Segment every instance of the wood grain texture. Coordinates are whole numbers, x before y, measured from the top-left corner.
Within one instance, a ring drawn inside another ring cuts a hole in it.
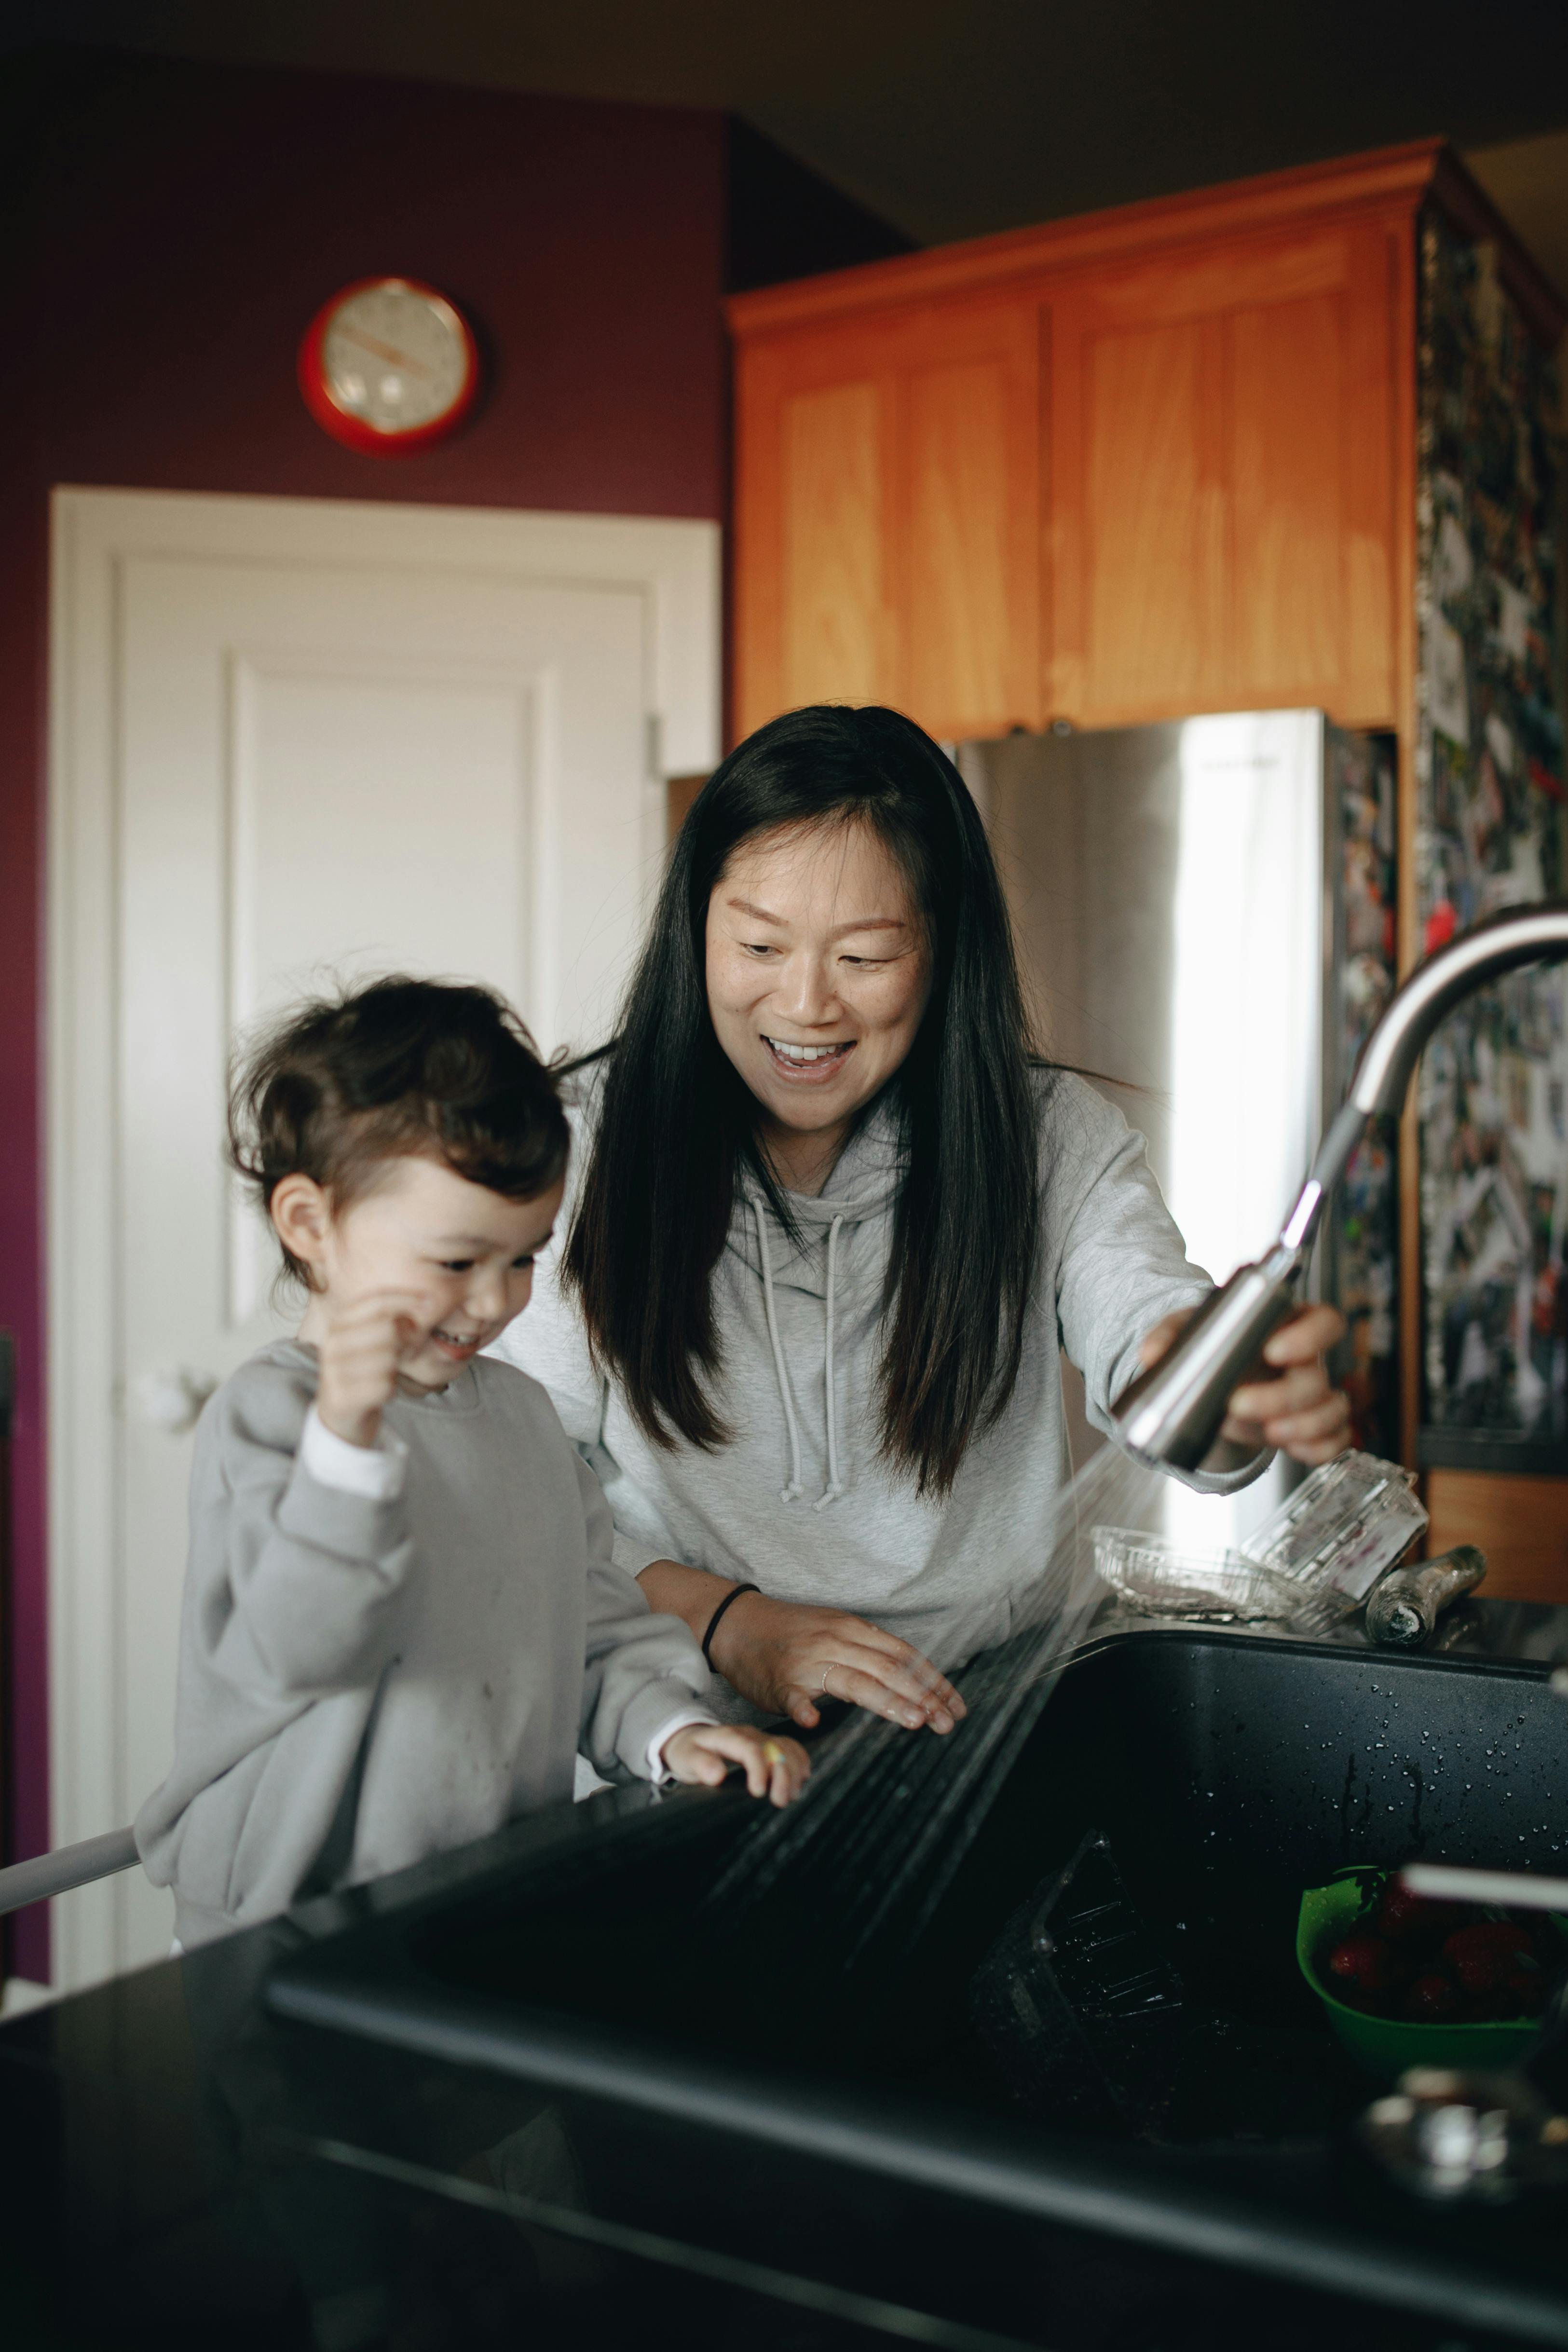
[[[1092,272],[1137,254],[1155,254],[1220,242],[1268,226],[1286,227],[1353,208],[1415,208],[1436,177],[1452,171],[1483,205],[1487,201],[1441,140],[1426,140],[971,240],[732,297],[726,309],[733,331],[743,340],[850,316],[864,319],[879,309],[974,295],[983,289],[994,295],[1067,271]],[[1536,280],[1540,276],[1492,207],[1488,206],[1509,269],[1518,264]]]
[[[940,739],[952,740],[1040,724],[1038,401],[1035,320],[1028,310],[985,321],[975,355],[911,370],[906,381],[906,444],[901,491],[906,504],[907,573],[904,583],[904,658],[898,683],[900,701]]]
[[[782,420],[782,486],[785,580],[782,685],[785,708],[826,699],[873,702],[887,699],[893,682],[886,583],[890,562],[883,477],[886,397],[883,387],[873,380],[786,394]]]
[[[1404,607],[1396,586],[1414,530],[1414,504],[1399,501],[1402,397],[1414,394],[1414,348],[1406,350],[1400,331],[1399,274],[1414,268],[1414,218],[1393,213],[1355,230],[1349,239],[1341,361],[1344,636],[1341,718],[1345,725],[1356,728],[1401,723],[1401,667],[1396,639]]]
[[[1130,213],[1092,266],[1045,269],[999,299],[990,250],[976,251],[973,289],[918,255],[858,273],[876,293],[858,317],[839,300],[814,311],[805,287],[734,305],[740,339],[737,497],[737,716],[741,729],[815,693],[895,700],[940,737],[990,733],[1061,716],[1081,725],[1123,725],[1218,708],[1318,703],[1346,726],[1399,724],[1395,590],[1410,518],[1396,502],[1398,371],[1412,356],[1397,320],[1398,274],[1422,184],[1408,153],[1394,171],[1314,171],[1250,219],[1238,197],[1174,214],[1134,207],[1148,236],[1138,251]],[[905,274],[925,299],[894,307],[887,293]],[[1051,234],[1030,246],[1042,263],[1058,251]]]
[[[1393,338],[1389,331],[1385,220],[1239,239],[1231,247],[1105,271],[1049,297],[1052,335],[1050,709],[1082,726],[1123,725],[1215,709],[1319,704],[1344,725],[1393,727],[1396,719],[1391,583],[1395,567]]]
[[[1568,1604],[1568,1478],[1433,1469],[1426,1476],[1426,1499],[1431,1520],[1426,1546],[1429,1557],[1462,1543],[1478,1545],[1488,1556],[1488,1571],[1481,1597]]]
[[[939,300],[987,288],[994,294],[1051,274],[1097,269],[1131,253],[1174,249],[1354,210],[1411,214],[1430,191],[1467,237],[1497,245],[1500,274],[1542,343],[1552,348],[1568,328],[1568,306],[1453,150],[1443,140],[1429,138],[1175,195],[1127,205],[790,282],[730,298],[726,310],[733,331],[742,339],[848,315],[865,318],[879,308]]]
[[[1040,317],[1033,304],[946,308],[767,344],[741,354],[737,494],[737,725],[743,734],[782,709],[817,699],[887,702],[908,710],[942,740],[1040,724]]]
[[[1343,355],[1344,303],[1335,293],[1319,292],[1291,301],[1238,309],[1228,320],[1234,617],[1228,644],[1227,685],[1239,702],[1276,696],[1335,709],[1343,707],[1345,640],[1343,586],[1345,551],[1342,486],[1345,439]]]
[[[731,638],[728,706],[735,740],[740,740],[782,706],[782,621],[784,588],[781,500],[780,399],[781,354],[773,345],[742,346],[735,356],[735,471],[731,535]]]
[[[1082,472],[1084,516],[1079,551],[1084,573],[1084,717],[1149,704],[1175,711],[1211,705],[1221,694],[1223,509],[1218,450],[1218,351],[1207,321],[1103,331],[1086,340],[1083,353]]]
[[[909,554],[908,612],[911,698],[932,710],[995,713],[1009,701],[1009,523],[1010,506],[1005,380],[994,362],[924,370],[911,380],[908,394]]]

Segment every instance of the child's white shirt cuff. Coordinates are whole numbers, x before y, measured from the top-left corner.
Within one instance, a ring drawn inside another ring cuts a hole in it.
[[[300,1444],[300,1458],[309,1475],[322,1485],[376,1502],[392,1500],[402,1492],[406,1470],[407,1447],[382,1424],[374,1445],[365,1447],[350,1444],[326,1427],[313,1402],[307,1414]]]
[[[712,1725],[717,1720],[709,1711],[699,1706],[692,1706],[679,1711],[667,1719],[650,1738],[646,1751],[649,1777],[656,1785],[667,1785],[674,1777],[663,1763],[663,1751],[665,1745],[680,1729],[692,1725]]]

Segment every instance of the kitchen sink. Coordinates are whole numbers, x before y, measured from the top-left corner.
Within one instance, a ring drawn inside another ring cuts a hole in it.
[[[1414,1856],[1563,1873],[1568,1852],[1568,1715],[1542,1664],[1391,1654],[1210,1628],[1117,1627],[1112,1620],[1062,1671],[924,1932],[911,1941],[908,1911],[856,1951],[836,1879],[813,1868],[812,1845],[755,1901],[732,1891],[758,1817],[738,1792],[682,1791],[629,1811],[611,1798],[580,1808],[565,1845],[331,1938],[278,1971],[267,1996],[276,2012],[949,2192],[961,2198],[1401,2301],[1458,2295],[1454,2252],[1396,2200],[1370,2231],[1367,2191],[1344,2189],[1345,2126],[1375,2089],[1338,2047],[1294,1959],[1300,1892],[1349,1862],[1390,1865]],[[1177,2030],[1163,2038],[1159,2096],[1119,2110],[1055,2097],[1021,2042],[1013,2053],[977,2000],[1036,1900],[1092,1832],[1106,1841],[1146,1947],[1182,1989]],[[1552,2311],[1544,2340],[1568,2341],[1568,2269],[1553,2228],[1527,2254]],[[956,1772],[967,1726],[929,1770]]]
[[[1366,2081],[1343,2059],[1294,1962],[1300,1891],[1347,1863],[1395,1864],[1414,1856],[1562,1872],[1568,1838],[1568,1714],[1536,1670],[1474,1666],[1177,1630],[1100,1642],[1062,1675],[930,1926],[910,1949],[890,1935],[852,1961],[842,1924],[813,1870],[810,1839],[777,1889],[750,1900],[751,1874],[715,1901],[758,1820],[741,1799],[666,1802],[549,1864],[403,1923],[397,1939],[411,1976],[456,2017],[479,2012],[524,2047],[548,2017],[553,2040],[598,2027],[766,2069],[811,2070],[1002,2113],[1016,2107],[1010,2071],[974,2034],[972,1979],[1017,1906],[1067,1862],[1088,1831],[1104,1833],[1137,1911],[1184,1982],[1188,2084],[1166,2121],[1169,2137],[1315,2129],[1365,2100]]]

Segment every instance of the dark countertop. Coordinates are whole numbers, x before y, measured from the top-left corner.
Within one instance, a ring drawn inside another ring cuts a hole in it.
[[[1502,2333],[1486,2334],[1484,2295],[1462,2320],[1363,2300],[1227,2262],[1211,2236],[1132,2242],[1080,2214],[1022,2213],[959,2189],[789,2148],[551,2081],[273,2017],[260,1997],[274,1970],[497,1880],[628,1833],[653,1809],[736,1806],[734,1793],[632,1789],[531,1817],[477,1846],[26,2015],[0,2031],[0,2264],[6,2346],[356,2347],[743,2342],[795,2352],[904,2339],[994,2352],[1010,2342],[1093,2352],[1244,2342],[1358,2352],[1568,2340],[1568,2282],[1534,2281]],[[1204,2178],[1232,2203],[1240,2234],[1351,2200],[1376,2230],[1380,2191],[1331,2147],[1272,2150],[1269,2179],[1243,2147],[1209,2158]],[[1568,1659],[1568,1611],[1472,1601],[1443,1630],[1444,1657],[1479,1666]],[[1168,1636],[1169,1628],[1108,1616],[1090,1640]],[[1454,2227],[1444,2214],[1415,2232],[1440,2271]],[[1169,2179],[1174,2210],[1192,2168],[1150,2156],[1148,2185]],[[1510,2271],[1508,2221],[1493,2231],[1493,2271]],[[638,1969],[637,1920],[628,1919],[625,1967]],[[1358,1630],[1327,1646],[1367,1651]],[[1270,1639],[1239,1627],[1227,1640]]]

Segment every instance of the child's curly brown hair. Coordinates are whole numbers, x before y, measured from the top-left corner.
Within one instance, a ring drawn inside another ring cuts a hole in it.
[[[397,1157],[438,1158],[470,1181],[513,1200],[528,1200],[549,1190],[564,1173],[570,1141],[553,1070],[542,1062],[523,1023],[500,996],[481,986],[444,983],[395,975],[295,1009],[251,1046],[235,1069],[229,1097],[228,1138],[231,1162],[267,1212],[277,1185],[290,1173],[306,1173],[328,1192],[335,1214],[366,1189],[378,1167]],[[288,1274],[308,1284],[308,1268],[281,1243]]]

